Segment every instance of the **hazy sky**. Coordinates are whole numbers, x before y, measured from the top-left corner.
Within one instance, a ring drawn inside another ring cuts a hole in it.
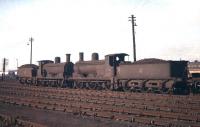
[[[91,59],[91,52],[98,52],[101,60],[107,54],[123,52],[130,54],[129,60],[132,60],[132,33],[131,22],[128,21],[128,17],[133,13],[136,17],[136,35],[137,59],[150,58],[158,58],[170,60],[200,60],[200,0],[0,0],[0,57],[1,61],[0,70],[2,70],[2,60],[5,56],[9,61],[8,69],[16,69],[17,65],[17,58],[19,66],[30,62],[30,45],[27,45],[31,36],[34,38],[33,47],[33,63],[37,65],[37,61],[44,59],[49,59],[54,60],[54,57],[59,56],[61,57],[61,61],[65,61],[65,53],[71,53],[71,60],[74,62],[78,60],[78,52],[84,52],[85,60]]]

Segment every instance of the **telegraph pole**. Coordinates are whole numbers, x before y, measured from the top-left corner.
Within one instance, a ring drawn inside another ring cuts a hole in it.
[[[132,23],[132,28],[133,42],[133,59],[135,63],[136,59],[136,50],[135,37],[135,28],[133,27],[137,26],[135,22],[136,21],[135,18],[137,18],[133,16],[135,15],[131,15],[131,17],[129,17],[129,21],[133,22]]]
[[[3,69],[2,78],[2,82],[5,78],[5,70],[6,62],[6,58],[4,58],[3,61]]]
[[[33,38],[32,37],[30,38],[29,39],[31,47],[30,56],[30,64],[32,64],[32,46]],[[29,45],[29,44],[28,43],[28,45]]]
[[[2,80],[6,79],[5,78],[5,75],[6,67],[8,64],[8,59],[4,58],[3,59],[3,67]]]
[[[17,65],[17,70],[18,68],[18,59],[16,59]]]

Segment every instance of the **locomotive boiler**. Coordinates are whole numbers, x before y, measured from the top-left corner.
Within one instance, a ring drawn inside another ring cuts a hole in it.
[[[80,56],[79,61],[75,63],[74,68],[73,78],[72,78],[74,82],[74,86],[79,88],[98,89],[110,89],[113,82],[114,72],[114,68],[109,64],[113,62],[111,59],[111,55],[107,55],[104,60],[99,60],[99,58],[98,53],[93,53],[92,55],[92,59],[89,61],[84,61],[83,58],[83,53],[80,53],[79,56]],[[115,55],[117,55],[116,53]],[[110,62],[111,60],[112,62]]]

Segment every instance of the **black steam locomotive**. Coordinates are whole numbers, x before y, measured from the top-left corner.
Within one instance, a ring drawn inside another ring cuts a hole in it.
[[[188,76],[187,61],[167,61],[159,59],[145,59],[134,62],[125,61],[125,57],[129,55],[125,53],[112,54],[106,55],[104,60],[99,60],[99,57],[97,53],[92,53],[92,59],[88,61],[84,61],[83,53],[79,53],[79,60],[75,64],[70,61],[70,54],[66,54],[66,62],[60,63],[60,57],[56,57],[54,62],[50,60],[45,60],[39,61],[39,66],[31,64],[22,65],[18,70],[19,81],[22,83],[47,86],[65,87],[86,89],[111,90],[131,91],[144,92],[169,93],[180,94],[189,94],[191,90],[192,82],[188,83]]]

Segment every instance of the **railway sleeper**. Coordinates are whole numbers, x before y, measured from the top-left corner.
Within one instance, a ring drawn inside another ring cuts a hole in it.
[[[115,120],[123,121],[134,122],[135,122],[134,119],[134,117],[129,115],[123,114],[115,114]]]
[[[140,112],[144,112],[142,110],[134,108],[135,109],[130,108],[122,107],[111,106],[107,108],[108,111],[109,109],[109,111],[118,113],[127,114],[139,115],[142,113]]]
[[[105,106],[101,109],[104,111],[108,111],[113,112],[113,107],[111,106]]]
[[[72,113],[73,113],[74,109],[73,111],[73,108],[67,108],[63,109],[63,112]]]
[[[134,110],[130,109],[130,110],[126,108],[115,108],[109,107],[111,108],[107,108],[107,111],[115,112],[117,113],[137,115],[151,117],[156,117],[174,119],[180,120],[193,121],[198,121],[199,119],[199,117],[189,115],[179,114],[171,113],[159,112],[147,111],[143,111],[143,112],[139,110]]]
[[[168,120],[163,120],[163,121],[159,119],[148,117],[134,117],[134,122],[139,123],[141,123],[147,125],[152,125],[157,126],[155,125],[160,126],[165,126],[169,124],[171,122]],[[161,121],[163,122],[160,122]]]
[[[108,112],[104,112],[100,111],[102,112],[96,112],[96,117],[106,118],[110,119],[114,119],[116,117],[112,114],[114,113]]]
[[[59,111],[64,111],[66,108],[67,107],[59,106],[54,106],[54,110]]]
[[[141,114],[145,116],[155,117],[166,118],[171,119],[178,120],[181,121],[179,120],[186,121],[198,121],[199,117],[188,115],[183,114],[179,113],[172,113],[158,112],[146,111]]]
[[[165,126],[169,124],[170,123],[165,120],[161,120],[158,118],[159,119],[152,118],[148,118],[136,116],[129,115],[123,114],[116,114],[115,117],[116,120],[125,121],[127,121],[133,123],[139,123],[147,125],[154,125],[161,126]]]
[[[95,107],[94,106],[86,103],[85,104],[81,104],[80,107],[83,109],[87,109],[91,110]]]
[[[126,107],[131,107],[138,108],[142,109],[142,108],[146,110],[159,111],[167,112],[180,113],[188,114],[189,113],[190,114],[191,112],[192,111],[193,112],[197,112],[195,110],[187,109],[178,108],[170,107],[165,107],[167,106],[163,107],[162,105],[158,106],[160,105],[154,105],[154,106],[151,104],[146,103],[146,105],[138,104],[133,104],[135,105],[131,104],[126,104],[125,108]],[[190,112],[189,112],[187,111],[190,111]]]
[[[86,116],[95,117],[96,117],[96,113],[90,110],[84,109],[80,110],[82,111],[82,115]]]

